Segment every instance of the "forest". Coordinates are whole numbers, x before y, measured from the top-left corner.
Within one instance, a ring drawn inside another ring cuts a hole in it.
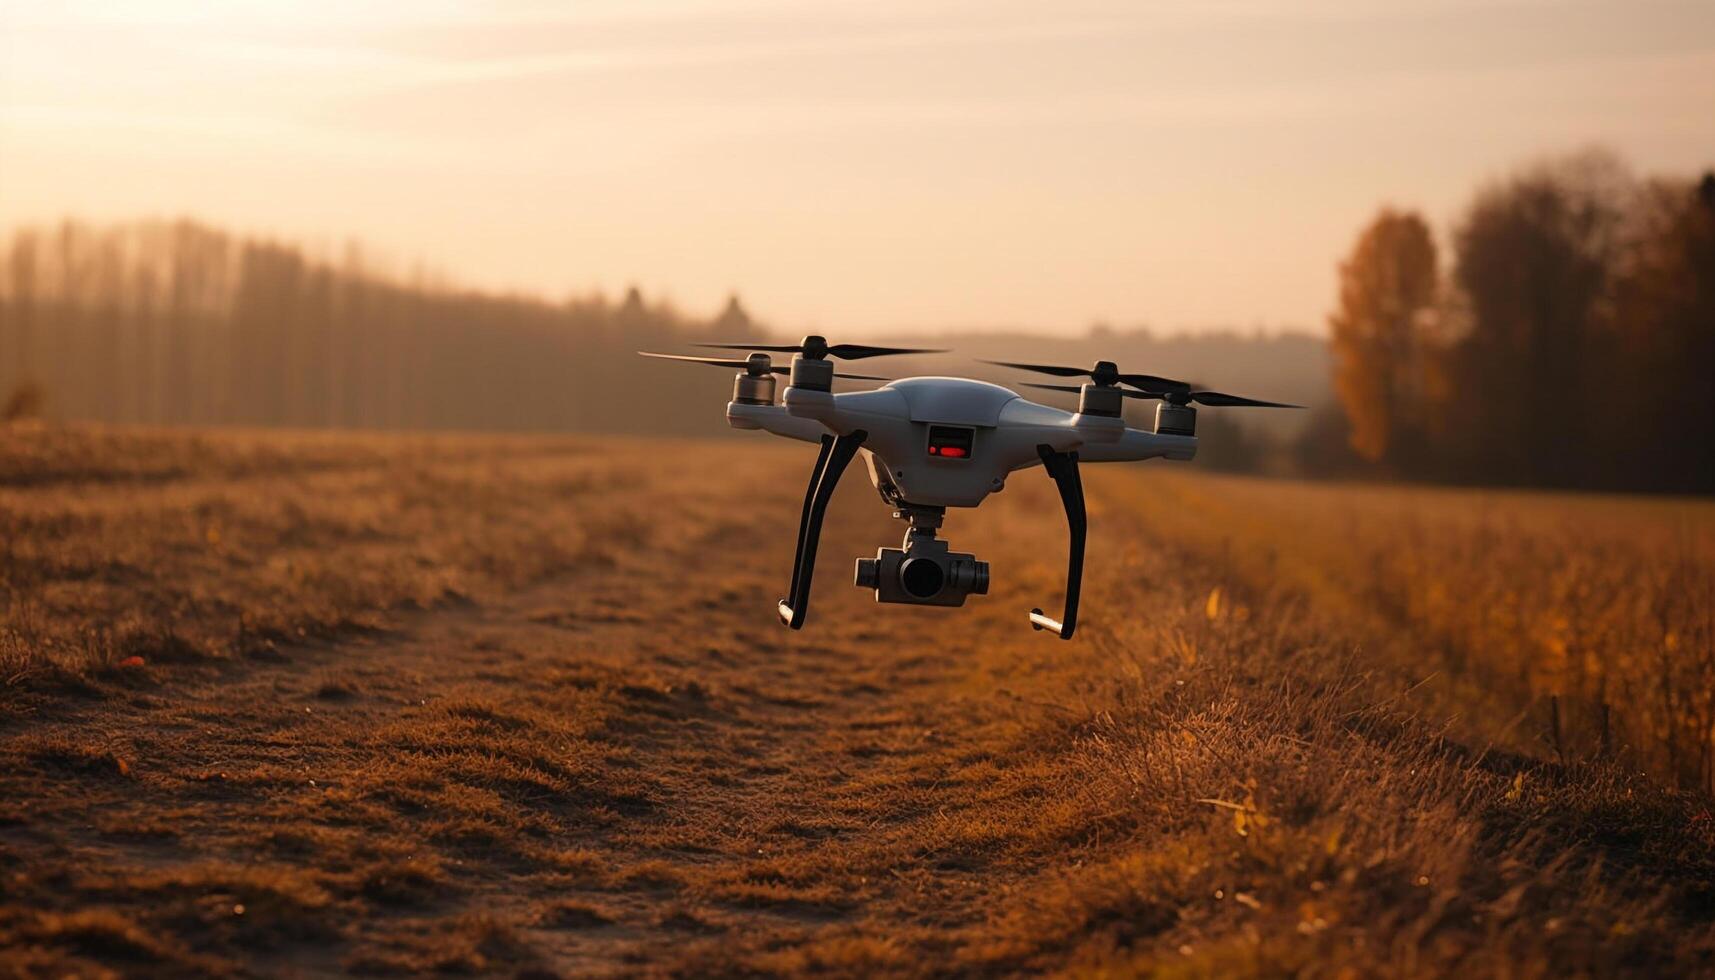
[[[1471,483],[1696,492],[1715,491],[1715,171],[1698,181],[1635,177],[1610,153],[1594,150],[1535,164],[1480,189],[1451,229],[1449,260],[1420,212],[1385,207],[1361,233],[1341,269],[1337,309],[1330,318],[1337,391],[1351,449],[1370,472]]]
[[[633,384],[672,379],[688,393],[721,402],[731,380],[715,371],[679,371],[642,362],[634,350],[751,331],[750,320],[735,296],[713,320],[697,321],[632,289],[616,304],[597,294],[559,302],[461,289],[428,274],[391,275],[354,246],[337,259],[314,256],[302,247],[232,234],[191,220],[149,221],[101,227],[68,220],[53,228],[18,230],[5,251],[0,313],[0,389],[8,416],[48,412],[57,418],[154,425],[217,424],[338,428],[587,431],[715,431],[725,426],[719,416],[682,421],[670,400],[638,398]]]

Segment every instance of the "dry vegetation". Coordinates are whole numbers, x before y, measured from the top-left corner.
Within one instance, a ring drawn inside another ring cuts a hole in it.
[[[1679,785],[1715,794],[1715,503],[1689,498],[1644,498],[1501,491],[1335,486],[1152,474],[1149,487],[1157,505],[1143,513],[1155,535],[1200,555],[1218,555],[1234,575],[1258,584],[1277,582],[1298,590],[1319,609],[1338,613],[1345,638],[1364,645],[1366,656],[1427,675],[1438,706],[1469,737],[1506,743],[1563,761],[1613,757]]]
[[[1079,639],[1062,645],[1023,626],[1023,610],[1058,600],[1064,534],[1049,481],[1027,472],[980,512],[953,514],[947,536],[994,562],[995,591],[960,612],[879,608],[847,583],[849,560],[899,533],[856,478],[836,500],[810,629],[791,635],[772,622],[809,452],[789,445],[207,434],[199,437],[13,427],[0,436],[0,563],[8,684],[0,690],[0,972],[33,975],[289,973],[971,973],[1015,970],[1189,975],[1688,975],[1715,967],[1715,822],[1691,759],[1706,767],[1712,509],[1682,502],[1317,487],[1193,477],[1157,466],[1091,472],[1092,572]]]
[[[134,655],[155,662],[255,654],[285,642],[383,626],[387,613],[461,602],[603,561],[632,541],[628,529],[642,514],[620,498],[585,507],[638,473],[580,441],[387,437],[111,435],[99,429],[15,427],[0,442],[0,582],[8,599],[0,635],[0,676],[14,683],[36,675],[74,685]],[[534,506],[546,499],[562,508],[551,512]],[[548,454],[554,466],[529,465]]]

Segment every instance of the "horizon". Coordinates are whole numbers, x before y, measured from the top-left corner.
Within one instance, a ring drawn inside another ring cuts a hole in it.
[[[183,213],[224,229],[310,245],[356,241],[400,267],[429,266],[464,288],[539,296],[622,295],[628,286],[697,314],[718,311],[730,293],[778,331],[876,335],[1016,333],[1079,338],[1101,323],[1168,336],[1216,331],[1326,334],[1337,266],[1363,224],[1383,204],[1419,209],[1441,236],[1477,188],[1537,159],[1598,144],[1614,149],[1638,174],[1691,174],[1709,164],[1706,106],[1715,102],[1715,8],[1693,3],[1406,4],[1378,10],[1343,0],[1318,0],[1285,12],[1252,4],[1127,6],[1093,1],[1044,15],[1022,4],[795,8],[776,3],[589,3],[570,13],[539,5],[383,4],[311,13],[269,0],[201,12],[192,3],[158,2],[110,12],[77,2],[50,10],[1,3],[0,224],[9,229],[75,215],[97,223]]]
[[[628,283],[611,290],[595,290],[554,295],[525,288],[505,289],[465,281],[428,263],[414,262],[401,267],[360,241],[347,240],[342,243],[362,256],[363,273],[380,281],[407,285],[420,279],[430,292],[465,293],[551,305],[593,302],[619,304],[635,288],[646,306],[668,310],[691,321],[712,321],[734,300],[769,338],[790,339],[805,335],[806,331],[778,321],[734,291],[709,308],[692,308],[679,302],[668,290],[653,290],[643,283]],[[1108,336],[1162,343],[1202,340],[1236,339],[1241,341],[1304,338],[1326,342],[1325,332],[1290,324],[1266,325],[1211,324],[1188,328],[1171,328],[1148,323],[1117,323],[1098,321],[1058,332],[1024,324],[950,324],[890,329],[875,335],[877,340],[907,336],[936,337],[973,337],[1028,340],[1055,339],[1086,341]],[[97,232],[140,227],[173,225],[182,222],[233,236],[237,241],[263,242],[299,252],[311,266],[340,270],[340,261],[325,242],[307,243],[265,233],[223,227],[190,215],[145,217],[128,221],[100,222],[69,214],[56,220],[10,225],[0,222],[0,232],[8,235],[21,231],[48,232],[67,224]]]

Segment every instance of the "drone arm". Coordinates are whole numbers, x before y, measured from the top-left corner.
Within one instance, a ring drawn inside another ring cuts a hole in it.
[[[747,404],[738,402],[730,402],[727,406],[727,419],[730,427],[741,429],[759,429],[788,438],[809,442],[816,442],[828,435],[828,428],[818,420],[790,415],[783,406]]]
[[[1059,621],[1049,617],[1039,608],[1031,609],[1030,620],[1034,630],[1052,630],[1062,639],[1070,639],[1075,629],[1080,592],[1087,526],[1084,498],[1078,466],[1079,454],[1075,452],[1057,452],[1044,443],[1036,448],[1046,471],[1055,480],[1067,516],[1069,532],[1069,558],[1064,613]]]
[[[1088,463],[1130,461],[1158,458],[1177,460],[1191,460],[1197,451],[1197,439],[1193,436],[1160,434],[1128,428],[1116,440],[1109,442],[1087,442],[1078,449],[1080,460]]]
[[[817,462],[812,474],[802,513],[789,595],[777,603],[777,611],[783,623],[793,630],[801,628],[807,616],[815,559],[825,512],[840,477],[867,436],[867,432],[861,429],[839,436],[823,435]]]

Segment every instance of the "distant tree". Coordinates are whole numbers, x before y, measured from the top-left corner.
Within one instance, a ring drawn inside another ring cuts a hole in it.
[[[1654,180],[1643,189],[1633,212],[1628,243],[1615,274],[1609,341],[1615,356],[1598,366],[1615,396],[1603,400],[1617,410],[1603,417],[1602,442],[1614,447],[1631,475],[1648,475],[1651,485],[1679,491],[1715,491],[1715,328],[1715,172],[1698,183]]]
[[[0,422],[10,422],[25,419],[35,418],[41,415],[46,404],[46,395],[41,386],[33,382],[25,381],[14,387],[0,402]]]
[[[1258,432],[1248,429],[1232,417],[1217,410],[1199,413],[1198,423],[1199,447],[1195,462],[1200,467],[1218,471],[1240,473],[1256,473],[1263,470],[1270,448],[1266,438]]]
[[[1585,484],[1603,462],[1589,451],[1590,407],[1612,383],[1605,373],[1601,330],[1621,224],[1633,183],[1625,169],[1610,153],[1591,151],[1533,167],[1480,192],[1457,227],[1454,282],[1470,318],[1447,363],[1454,400],[1446,407],[1462,440],[1458,468],[1466,478],[1545,485]]]
[[[615,319],[622,330],[629,328],[640,329],[645,325],[648,318],[647,305],[639,288],[633,284],[627,290],[624,298],[615,315]]]
[[[4,305],[0,309],[0,380],[12,385],[28,385],[36,375],[36,324],[39,308],[41,244],[38,233],[27,228],[16,233],[7,251]]]
[[[722,311],[715,319],[712,325],[713,330],[720,335],[741,342],[749,338],[754,329],[753,321],[742,305],[736,293],[731,295]]]
[[[1429,228],[1417,213],[1383,209],[1363,232],[1341,268],[1338,308],[1331,318],[1335,388],[1349,420],[1351,446],[1364,459],[1396,465],[1415,461],[1422,449],[1429,346],[1438,287],[1436,250]]]
[[[1362,462],[1351,447],[1350,419],[1338,404],[1327,403],[1310,409],[1303,427],[1288,445],[1288,464],[1296,473],[1309,476],[1349,476],[1360,472]]]
[[[94,382],[84,387],[82,404],[76,406],[80,413],[102,417],[116,417],[123,403],[121,395],[126,383],[125,370],[120,354],[120,343],[123,332],[125,275],[124,238],[119,232],[109,229],[93,235],[89,244],[89,311],[80,357],[84,362],[83,368]]]

